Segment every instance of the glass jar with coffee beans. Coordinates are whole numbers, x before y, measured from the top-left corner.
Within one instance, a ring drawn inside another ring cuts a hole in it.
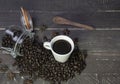
[[[20,48],[22,43],[25,38],[29,36],[28,32],[27,32],[22,28],[18,26],[12,25],[13,26],[8,26],[10,27],[6,28],[5,33],[2,38],[2,47],[1,48],[5,50],[6,51],[8,51],[6,52],[14,57],[12,58],[16,58],[17,54],[18,56],[22,56],[22,54],[20,52]]]

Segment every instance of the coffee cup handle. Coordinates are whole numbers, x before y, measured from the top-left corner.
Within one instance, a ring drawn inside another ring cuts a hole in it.
[[[47,50],[51,50],[50,42],[44,42],[44,45],[43,43],[44,48],[49,49]]]

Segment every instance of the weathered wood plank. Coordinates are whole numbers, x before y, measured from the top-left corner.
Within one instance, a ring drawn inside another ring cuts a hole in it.
[[[71,20],[81,23],[90,25],[95,27],[96,28],[116,28],[120,27],[120,19],[119,21],[120,15],[120,10],[119,12],[120,6],[120,1],[118,0],[117,1],[111,0],[94,0],[90,1],[86,0],[59,0],[55,0],[51,1],[47,0],[41,1],[42,0],[32,1],[33,0],[26,1],[20,0],[19,2],[15,0],[12,0],[11,2],[8,0],[7,1],[1,0],[0,3],[0,26],[7,26],[15,24],[16,25],[20,25],[20,13],[19,15],[20,7],[22,6],[26,8],[30,12],[32,16],[34,21],[34,25],[37,26],[41,25],[42,24],[46,24],[50,27],[72,27],[70,26],[64,26],[56,25],[52,22],[52,18],[57,15],[62,16]],[[112,12],[109,11],[112,10]],[[106,11],[108,10],[109,12]],[[4,5],[5,4],[7,5]],[[117,11],[114,11],[115,10]]]
[[[120,33],[119,33],[120,31],[92,31],[76,30],[78,31],[74,30],[71,30],[71,35],[69,36],[73,38],[78,37],[79,39],[79,48],[82,50],[86,50],[87,52],[86,64],[87,64],[86,68],[83,73],[97,73],[99,74],[104,73],[119,73],[120,71],[120,57],[119,59],[120,55],[120,41],[119,39]],[[56,30],[48,30],[44,33],[48,35],[49,35],[49,40],[50,38],[51,33],[50,35],[50,33],[54,31],[58,31]],[[6,57],[8,59],[10,58],[12,60],[10,56],[8,56],[1,54],[0,57],[4,58],[5,61]],[[3,34],[3,31],[1,31],[0,36],[4,35]],[[12,63],[10,60],[10,63],[8,61],[7,64],[8,64]],[[60,33],[63,30],[59,30]],[[41,32],[36,32],[39,33]]]
[[[113,52],[117,54],[119,54],[120,48],[120,41],[119,37],[120,35],[119,31],[120,33],[119,29],[117,32],[117,30],[111,31],[112,30],[106,31],[107,30],[93,31],[77,30],[71,30],[71,34],[70,35],[73,39],[77,37],[78,39],[79,37],[79,46],[80,46],[79,48],[83,50],[86,50],[91,53],[92,52],[97,52],[101,53],[104,52],[108,52],[112,53]],[[54,31],[58,31],[58,30],[49,30],[49,27],[48,30],[44,33],[47,35],[49,35],[48,37],[50,40],[50,34],[50,33]],[[0,37],[2,37],[4,32],[5,31],[0,31]],[[60,33],[62,34],[62,31],[64,30],[59,30]],[[41,32],[38,32],[38,36],[39,34]]]

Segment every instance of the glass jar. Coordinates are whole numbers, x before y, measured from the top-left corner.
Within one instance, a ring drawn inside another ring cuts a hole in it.
[[[22,54],[20,52],[20,48],[22,44],[22,43],[26,38],[27,37],[33,38],[33,34],[27,32],[25,29],[18,26],[12,25],[13,26],[8,26],[10,27],[6,28],[5,33],[2,40],[2,47],[1,48],[5,50],[4,53],[7,53],[13,56],[13,58],[16,58],[16,56],[22,56]]]

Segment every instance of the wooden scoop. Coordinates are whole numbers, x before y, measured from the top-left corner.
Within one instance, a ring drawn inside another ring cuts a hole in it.
[[[87,29],[88,30],[93,30],[95,29],[91,26],[86,25],[75,22],[69,20],[58,16],[57,16],[53,18],[53,22],[57,24],[63,24],[70,25],[78,27]]]

